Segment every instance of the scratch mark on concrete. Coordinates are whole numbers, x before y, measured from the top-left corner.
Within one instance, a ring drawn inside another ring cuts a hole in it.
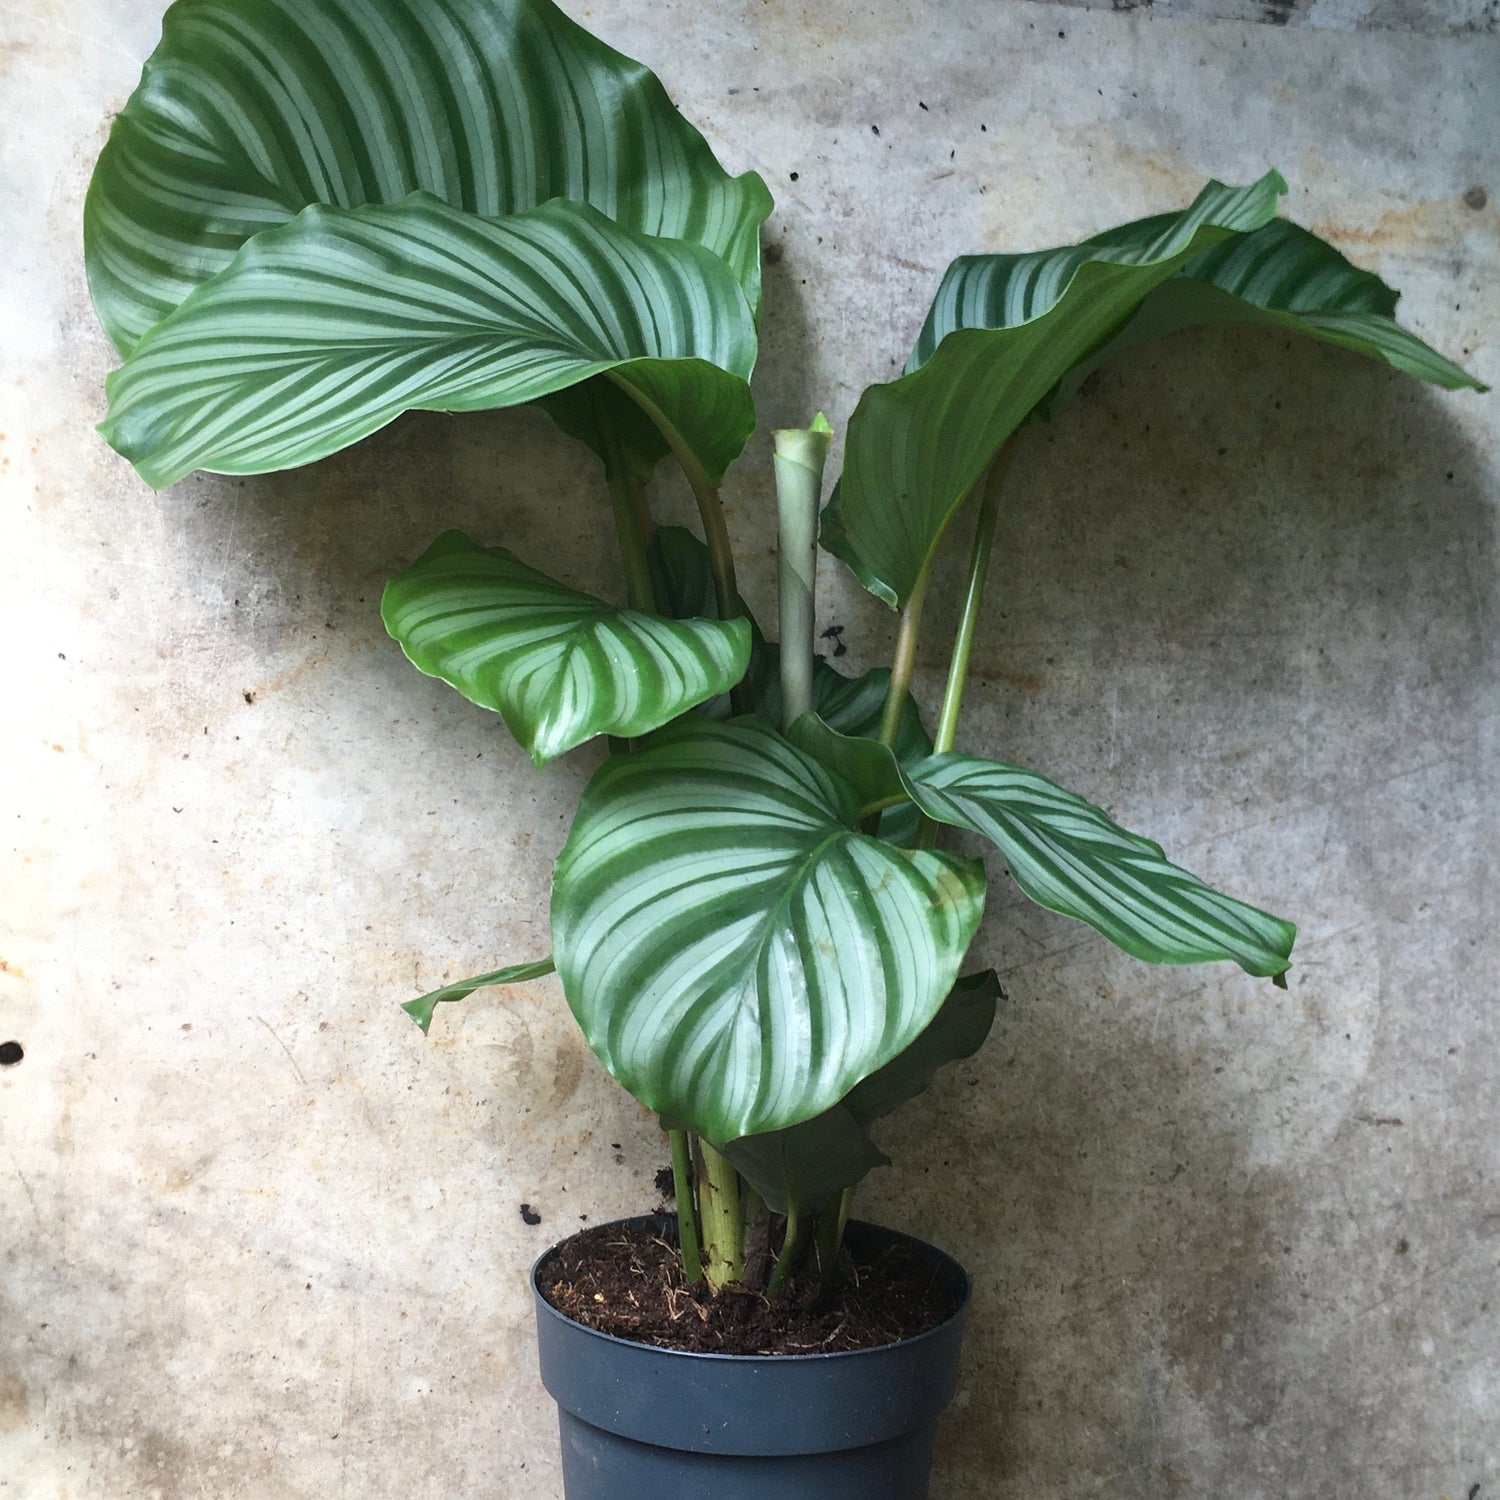
[[[293,1055],[272,1027],[260,1015],[253,1017],[270,1033],[287,1057],[300,1082],[305,1086],[307,1081]]]
[[[7,1153],[18,1178],[19,1178],[38,1224],[41,1224],[41,1215],[34,1194],[24,1173],[21,1169],[11,1148],[7,1145]]]

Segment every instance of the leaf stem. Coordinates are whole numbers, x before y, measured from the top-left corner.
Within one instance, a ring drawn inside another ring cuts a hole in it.
[[[894,748],[914,673],[921,618],[935,553],[935,548],[921,570],[901,614],[900,626],[878,738],[887,748]]]
[[[934,743],[934,754],[949,752],[954,745],[983,598],[996,526],[1000,492],[1014,460],[1015,444],[1013,440],[1004,445],[990,465],[975,526],[963,606],[955,637]],[[928,851],[936,845],[938,822],[924,815],[919,822],[915,847]]]
[[[775,431],[774,463],[779,523],[779,575],[780,671],[783,729],[812,706],[813,642],[818,514],[824,468],[831,434],[831,427],[821,413],[807,429],[786,429]]]
[[[643,490],[633,483],[617,430],[605,417],[590,387],[589,396],[595,426],[603,441],[605,470],[626,583],[627,601],[631,609],[654,613],[656,606],[646,547],[651,521]]]
[[[841,1212],[842,1194],[835,1194],[823,1203],[818,1210],[814,1241],[814,1249],[819,1277],[825,1287],[832,1285],[837,1278],[839,1255],[842,1242],[843,1220]]]
[[[721,620],[738,618],[740,611],[733,556],[719,496],[719,489],[671,421],[647,396],[613,372],[604,373],[632,398],[658,429],[676,457],[697,503],[714,580],[717,603]]]
[[[954,743],[978,620],[980,615],[996,524],[1000,491],[1013,461],[1014,443],[1008,443],[998,453],[990,466],[976,522],[964,602],[951,656],[949,672],[934,741],[934,753],[950,751]]]
[[[654,590],[634,497],[628,476],[611,465],[605,471],[611,497],[617,536],[625,575],[627,601],[631,610],[653,612],[655,608]]]
[[[679,1233],[679,1248],[685,1281],[691,1284],[700,1281],[703,1277],[690,1168],[687,1134],[682,1130],[668,1130]]]
[[[719,495],[719,489],[669,418],[643,393],[611,370],[604,374],[630,396],[658,429],[674,454],[694,495],[704,533],[719,616],[724,621],[738,618],[742,612],[737,586],[733,553]],[[751,707],[743,678],[730,691],[731,706],[736,714],[747,713]]]
[[[698,1181],[703,1230],[704,1273],[715,1292],[741,1278],[744,1271],[744,1229],[740,1184],[737,1172],[724,1156],[700,1136],[698,1143],[703,1168]]]
[[[766,1288],[767,1299],[773,1299],[779,1295],[787,1279],[802,1257],[806,1234],[805,1223],[795,1210],[789,1207],[782,1246]]]

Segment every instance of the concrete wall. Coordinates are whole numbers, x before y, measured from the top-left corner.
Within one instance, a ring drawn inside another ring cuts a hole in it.
[[[616,587],[597,472],[538,415],[414,416],[314,470],[245,481],[200,476],[153,496],[93,432],[112,356],[90,313],[81,268],[79,208],[92,161],[155,39],[161,0],[23,0],[0,15],[0,210],[4,908],[0,913],[0,1031],[27,1055],[0,1076],[0,1500],[299,1500],[557,1496],[554,1420],[535,1379],[525,1267],[573,1226],[650,1206],[661,1140],[583,1049],[552,980],[448,1009],[425,1043],[396,1005],[445,978],[543,953],[549,868],[591,756],[535,773],[493,720],[406,666],[375,614],[383,578],[455,524],[602,590]],[[861,1207],[960,1254],[979,1278],[962,1394],[943,1428],[935,1496],[1481,1499],[1500,1490],[1500,1157],[1496,1148],[1496,515],[1500,414],[1494,398],[1437,395],[1354,357],[1258,333],[1204,331],[1112,368],[1018,463],[962,742],[1049,770],[1232,891],[1296,917],[1303,930],[1288,994],[1221,968],[1155,971],[997,886],[981,947],[1011,997],[988,1047],[885,1133],[896,1166],[870,1179]],[[1279,164],[1294,185],[1288,211],[1406,290],[1405,319],[1487,379],[1500,381],[1500,46],[1491,5],[1289,8],[1293,26],[1026,3],[808,5],[755,0],[601,0],[576,15],[657,68],[730,165],[759,167],[777,195],[759,395],[765,430],[826,408],[837,424],[902,357],[943,264],[957,252],[1059,243]],[[728,488],[752,602],[770,601],[768,451],[760,436]],[[821,609],[859,669],[887,658],[893,619],[824,559]],[[952,623],[957,561],[941,576],[932,642]]]

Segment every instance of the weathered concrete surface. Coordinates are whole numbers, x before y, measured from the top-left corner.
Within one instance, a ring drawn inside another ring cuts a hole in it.
[[[0,1076],[0,1500],[307,1500],[338,1496],[541,1497],[559,1493],[552,1418],[534,1377],[524,1268],[570,1226],[647,1206],[661,1150],[648,1120],[587,1057],[551,981],[452,1009],[425,1044],[395,1006],[420,985],[544,951],[547,873],[590,759],[535,773],[488,718],[404,665],[374,612],[382,580],[446,525],[463,525],[596,587],[614,588],[596,474],[537,416],[415,417],[312,471],[245,482],[199,477],[153,497],[92,432],[111,358],[83,290],[78,210],[91,161],[154,39],[160,0],[30,0],[0,17],[3,577],[5,863],[0,1028],[27,1056]],[[959,1252],[980,1280],[963,1392],[944,1428],[935,1496],[1466,1499],[1500,1489],[1500,1193],[1496,1141],[1497,431],[1494,399],[1436,396],[1349,356],[1252,333],[1202,332],[1107,372],[1018,465],[964,741],[1050,770],[1233,890],[1298,918],[1304,930],[1288,995],[1226,970],[1153,971],[999,889],[982,951],[1004,971],[1011,1001],[988,1048],[887,1133],[896,1166],[869,1183],[864,1208]],[[901,358],[942,265],[958,251],[1063,241],[1277,163],[1295,185],[1289,208],[1406,290],[1405,317],[1488,379],[1499,378],[1500,43],[1492,38],[1284,29],[1013,3],[829,6],[599,0],[586,19],[659,68],[732,165],[760,167],[778,195],[760,395],[765,427],[827,409],[836,421]],[[752,598],[769,597],[767,446],[761,437],[730,487]],[[888,650],[892,621],[824,560],[824,610],[861,668]]]
[[[1500,29],[1500,0],[1064,0],[1070,5],[1114,11],[1148,11],[1156,19],[1228,20],[1258,22],[1274,26],[1305,26],[1344,30],[1390,30],[1436,34],[1493,34]]]

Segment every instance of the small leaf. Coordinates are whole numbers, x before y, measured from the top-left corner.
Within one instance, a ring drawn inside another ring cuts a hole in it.
[[[1118,826],[1100,809],[1034,772],[973,756],[950,753],[937,755],[904,770],[911,793],[928,817],[985,835],[1005,854],[1012,876],[1030,898],[1046,908],[1085,921],[1129,954],[1154,963],[1181,964],[1230,959],[1255,976],[1278,977],[1289,967],[1296,926],[1224,895],[1168,861],[1159,845]]]
[[[753,307],[759,302],[758,226],[772,208],[771,196],[756,173],[731,179],[649,69],[602,44],[547,0],[181,0],[169,8],[139,86],[115,120],[90,184],[84,230],[90,287],[101,321],[122,353],[198,286],[220,272],[247,239],[317,203],[353,209],[428,191],[455,209],[493,219],[525,211],[556,197],[589,204],[626,230],[701,243],[727,264]]]
[[[424,1035],[428,1033],[437,1004],[461,1001],[480,988],[496,985],[505,985],[533,980],[554,972],[554,964],[550,957],[543,960],[509,967],[453,983],[403,1004],[401,1008],[408,1013],[420,1028]]]
[[[729,688],[745,672],[750,650],[749,621],[669,620],[613,606],[551,580],[501,548],[480,548],[458,531],[441,535],[419,560],[388,583],[380,606],[386,627],[419,670],[448,682],[473,702],[501,714],[512,733],[539,766],[600,734],[637,738]]]
[[[724,1144],[723,1154],[761,1196],[771,1212],[804,1214],[863,1179],[873,1168],[889,1164],[889,1158],[875,1145],[865,1128],[842,1103],[810,1119],[778,1131],[742,1137]]]
[[[751,716],[724,725],[693,716],[669,725],[640,754],[612,759],[594,774],[554,874],[552,916],[555,950],[565,993],[590,1045],[614,1077],[642,1102],[717,1143],[790,1125],[820,1113],[916,1039],[946,996],[983,910],[983,875],[977,863],[946,854],[899,850],[857,831],[859,800],[852,789]]]
[[[220,275],[202,285],[137,343],[126,363],[106,380],[110,409],[100,431],[158,488],[200,467],[223,473],[254,473],[303,465],[346,447],[410,409],[469,411],[517,405],[601,375],[665,414],[712,476],[721,476],[755,426],[748,379],[756,352],[750,307],[724,264],[701,247],[626,232],[586,206],[556,201],[497,222],[452,211],[426,194],[397,204],[351,210],[309,207],[292,222],[254,237]]]

